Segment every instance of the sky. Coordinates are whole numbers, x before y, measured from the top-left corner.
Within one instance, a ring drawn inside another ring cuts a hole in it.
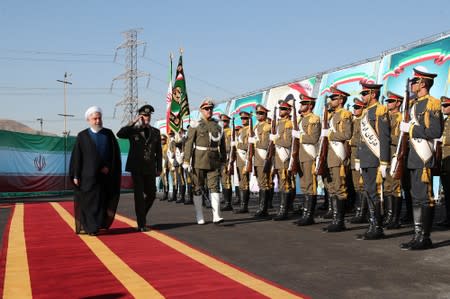
[[[147,45],[138,48],[138,70],[150,74],[149,86],[145,77],[138,79],[140,105],[148,103],[156,108],[151,120],[163,119],[168,85],[169,54],[174,53],[174,69],[178,60],[180,47],[184,49],[183,62],[190,106],[193,111],[206,96],[219,102],[280,83],[286,82],[379,55],[384,51],[449,30],[450,1],[446,0],[372,1],[282,1],[229,0],[225,1],[121,1],[86,0],[72,1],[41,1],[1,0],[0,5],[0,119],[16,120],[36,130],[40,130],[39,118],[43,118],[43,130],[60,135],[64,130],[64,117],[57,115],[64,113],[64,85],[56,80],[64,80],[65,71],[69,74],[66,97],[66,113],[75,116],[67,118],[67,129],[73,136],[88,126],[83,116],[88,107],[96,105],[103,109],[104,126],[116,132],[122,127],[123,107],[118,105],[125,93],[124,81],[115,81],[111,91],[113,79],[125,72],[125,51],[120,49],[114,62],[115,49],[124,42],[123,31],[142,27],[137,38]]]

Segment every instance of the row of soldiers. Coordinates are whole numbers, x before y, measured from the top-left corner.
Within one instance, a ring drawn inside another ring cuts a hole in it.
[[[255,111],[258,123],[254,127],[250,125],[252,114],[244,111],[239,113],[242,125],[234,139],[228,115],[221,115],[222,131],[225,147],[220,156],[222,191],[225,204],[221,210],[231,210],[233,161],[237,160],[234,175],[238,176],[239,186],[237,194],[241,204],[235,213],[247,213],[250,194],[249,182],[252,174],[256,177],[259,189],[258,209],[254,217],[268,217],[268,208],[273,198],[274,180],[278,180],[280,204],[274,220],[285,220],[296,195],[296,174],[300,176],[300,188],[304,195],[303,216],[295,223],[301,226],[313,224],[317,200],[318,173],[322,180],[329,199],[329,213],[333,221],[323,229],[328,232],[339,232],[345,230],[344,218],[349,195],[349,181],[354,187],[356,214],[350,222],[357,223],[369,222],[369,228],[358,238],[368,240],[384,238],[384,228],[395,229],[400,227],[400,214],[403,197],[411,196],[414,227],[414,235],[410,242],[401,244],[401,249],[416,250],[432,248],[430,234],[434,216],[435,204],[432,187],[432,168],[440,167],[446,206],[446,224],[450,223],[449,175],[450,171],[450,127],[448,118],[444,121],[441,111],[448,116],[450,112],[450,100],[443,96],[441,101],[432,97],[429,93],[436,75],[416,68],[408,87],[415,96],[410,100],[392,92],[387,92],[386,107],[379,102],[381,85],[361,81],[361,99],[354,99],[353,114],[344,108],[350,94],[333,86],[325,107],[327,116],[321,118],[313,112],[317,98],[301,94],[300,109],[296,111],[294,97],[290,95],[278,103],[278,119],[273,118],[273,127],[268,116],[269,110],[262,105],[257,105]],[[182,138],[171,136],[174,146],[167,145],[169,167],[173,181],[175,195],[181,181],[181,196],[179,201],[192,202],[184,199],[184,185],[190,186],[188,168],[178,167],[182,163],[193,166],[191,152],[188,158],[183,157]],[[401,177],[394,173],[398,166],[399,141],[403,135],[408,136],[409,149]],[[400,108],[404,101],[412,119],[404,120]],[[442,150],[442,162],[435,158],[437,140]],[[197,129],[189,129],[187,140],[194,139]],[[168,184],[165,184],[165,196],[168,197]],[[300,117],[296,124],[293,120],[298,113]],[[295,151],[295,142],[300,146]],[[222,143],[217,139],[215,144]]]

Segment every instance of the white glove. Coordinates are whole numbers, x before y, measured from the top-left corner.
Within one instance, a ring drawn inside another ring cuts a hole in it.
[[[278,138],[279,140],[279,135],[277,134],[270,134],[269,136],[269,140],[275,142]]]
[[[409,133],[410,127],[411,127],[411,123],[409,122],[403,122],[403,120],[400,124],[400,128],[399,126],[401,132],[408,133]]]
[[[301,134],[299,130],[292,130],[292,137],[295,138],[300,139]]]
[[[387,170],[387,165],[383,164],[381,164],[379,168],[381,173],[382,178],[386,178]]]
[[[321,132],[321,137],[328,137],[329,131],[329,129],[322,129]]]
[[[355,169],[356,171],[360,171],[360,162],[359,161],[355,161]]]
[[[184,162],[182,165],[183,169],[190,171],[191,166],[188,162]]]
[[[249,136],[248,139],[248,143],[255,144],[256,142],[256,138],[254,137]]]
[[[235,147],[237,144],[237,142],[235,141],[231,141],[230,144],[231,147]]]

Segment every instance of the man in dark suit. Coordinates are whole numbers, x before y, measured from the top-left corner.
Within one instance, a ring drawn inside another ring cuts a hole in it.
[[[144,105],[138,111],[139,115],[125,127],[121,128],[117,134],[119,138],[129,139],[130,147],[125,170],[131,172],[134,188],[134,193],[135,209],[137,220],[137,230],[143,232],[149,230],[146,224],[146,217],[156,197],[156,177],[159,176],[162,170],[162,152],[160,130],[150,126],[151,113],[155,111],[151,105]]]

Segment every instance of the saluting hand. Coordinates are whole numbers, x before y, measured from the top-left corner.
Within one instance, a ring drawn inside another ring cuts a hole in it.
[[[79,179],[75,178],[73,180],[74,185],[78,187],[80,183]]]

